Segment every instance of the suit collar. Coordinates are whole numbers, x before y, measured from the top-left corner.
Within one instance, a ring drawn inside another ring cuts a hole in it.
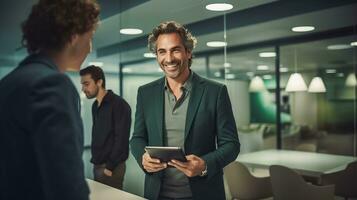
[[[53,61],[53,60],[49,58],[49,57],[42,53],[36,53],[28,56],[22,61],[20,62],[19,66],[27,65],[29,64],[36,63],[40,63],[46,65],[46,66],[51,68],[57,71],[59,71],[57,66],[56,65]]]
[[[201,101],[205,88],[204,83],[204,79],[203,79],[195,73],[193,73],[192,82],[192,91],[187,110],[186,120],[185,129],[185,140],[190,132],[190,131],[193,121],[195,117]]]

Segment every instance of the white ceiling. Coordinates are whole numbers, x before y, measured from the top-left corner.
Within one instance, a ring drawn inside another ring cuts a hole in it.
[[[95,49],[145,36],[160,22],[168,20],[174,20],[184,24],[198,23],[222,15],[221,12],[206,11],[204,7],[208,0],[150,0],[130,9],[102,20],[94,38],[94,45]],[[271,20],[232,28],[227,31],[227,41],[229,47],[303,35],[308,33],[295,33],[290,31],[291,27],[299,25],[312,25],[316,27],[315,32],[319,32],[357,25],[357,3],[334,7]],[[347,43],[357,40],[357,33],[352,36],[337,38],[286,46],[281,46],[281,64],[293,71],[294,65],[294,48],[298,48],[298,68],[304,70],[320,68],[341,67],[348,67],[352,69],[353,57],[356,53],[356,48],[351,48],[346,50],[332,51],[327,50],[326,47],[331,44]],[[15,51],[20,47],[21,37],[20,23],[27,17],[31,6],[36,0],[18,0],[8,2],[0,1],[0,25],[1,29],[0,38],[0,67],[9,66],[15,66],[25,53],[24,49]],[[232,65],[232,70],[241,73],[256,71],[256,64],[268,64],[272,73],[274,65],[274,58],[259,58],[257,53],[267,50],[274,50],[270,48],[251,50],[243,52],[228,52],[228,60]],[[141,47],[120,53],[114,53],[108,56],[97,58],[95,51],[88,57],[84,65],[91,61],[103,61],[105,70],[116,72],[119,62],[135,61],[144,59],[143,53],[147,52],[146,45]],[[235,6],[229,13],[239,12],[251,8],[276,2],[275,0],[229,0]],[[212,49],[205,45],[207,41],[223,39],[223,20],[222,22],[222,30],[214,33],[197,35],[198,45],[195,52],[204,52]],[[223,60],[223,48],[220,53],[210,58],[210,68],[212,73],[222,70]],[[137,64],[130,66],[132,70],[147,73],[158,71],[153,60],[147,64]],[[144,30],[143,34],[136,36],[119,35],[120,27],[140,28]],[[193,62],[199,69],[205,69],[205,59],[197,59]],[[261,15],[270,15],[269,10]],[[288,10],[281,10],[281,12],[291,12]]]

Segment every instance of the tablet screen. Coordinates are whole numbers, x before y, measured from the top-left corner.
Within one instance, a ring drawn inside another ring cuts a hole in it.
[[[162,162],[168,162],[173,159],[184,162],[187,162],[185,155],[181,147],[166,147],[150,146],[146,146],[145,148],[146,150],[150,156],[150,157],[159,159]]]

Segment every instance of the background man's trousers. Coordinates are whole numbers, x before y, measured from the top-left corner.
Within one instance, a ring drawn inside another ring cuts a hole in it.
[[[123,181],[125,173],[126,165],[125,167],[125,162],[119,164],[118,165],[112,172],[112,176],[110,177],[104,174],[105,164],[99,165],[94,165],[93,171],[94,175],[94,180],[107,185],[118,189],[122,189],[123,185]]]

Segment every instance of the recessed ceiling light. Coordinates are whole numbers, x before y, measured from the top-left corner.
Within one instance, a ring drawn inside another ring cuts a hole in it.
[[[231,67],[231,63],[227,62],[226,63],[225,62],[223,66],[227,68],[230,67]]]
[[[357,41],[353,41],[355,42],[351,42],[350,45],[353,46],[357,46]]]
[[[100,67],[104,66],[103,65],[103,62],[89,62],[88,65],[94,65]]]
[[[259,56],[262,57],[275,57],[276,55],[276,53],[274,52],[263,52],[259,53]]]
[[[143,30],[135,28],[122,28],[124,29],[120,29],[120,33],[122,34],[129,35],[135,35],[143,33]]]
[[[156,58],[156,55],[154,53],[148,52],[149,53],[144,53],[143,56],[147,58]]]
[[[206,5],[206,9],[212,11],[227,11],[232,9],[233,7],[233,5],[232,4],[224,3],[214,3],[212,4],[208,4]]]
[[[272,75],[263,75],[263,79],[272,79]]]
[[[288,68],[284,67],[280,67],[280,72],[288,72],[289,71]]]
[[[329,74],[334,73],[336,73],[336,69],[326,69],[325,72]]]
[[[235,77],[235,75],[233,74],[226,74],[225,77],[227,79],[234,79]]]
[[[298,27],[293,27],[291,30],[294,32],[305,32],[312,31],[316,28],[313,26],[296,26]]]
[[[122,69],[123,74],[124,73],[131,73],[132,71],[132,69],[130,68],[126,68],[128,67]]]
[[[205,44],[209,47],[223,47],[227,45],[227,43],[222,41],[210,41],[212,42],[208,42]]]
[[[344,77],[344,73],[337,73],[336,76],[339,77]]]
[[[254,75],[254,73],[252,72],[247,72],[246,75],[250,77],[253,77]]]
[[[330,45],[326,48],[329,50],[339,50],[351,48],[351,45],[343,44],[338,44],[334,45]]]
[[[258,65],[257,68],[257,70],[269,70],[269,66],[265,65]]]
[[[218,71],[214,73],[214,76],[217,77],[221,77],[221,73]]]

